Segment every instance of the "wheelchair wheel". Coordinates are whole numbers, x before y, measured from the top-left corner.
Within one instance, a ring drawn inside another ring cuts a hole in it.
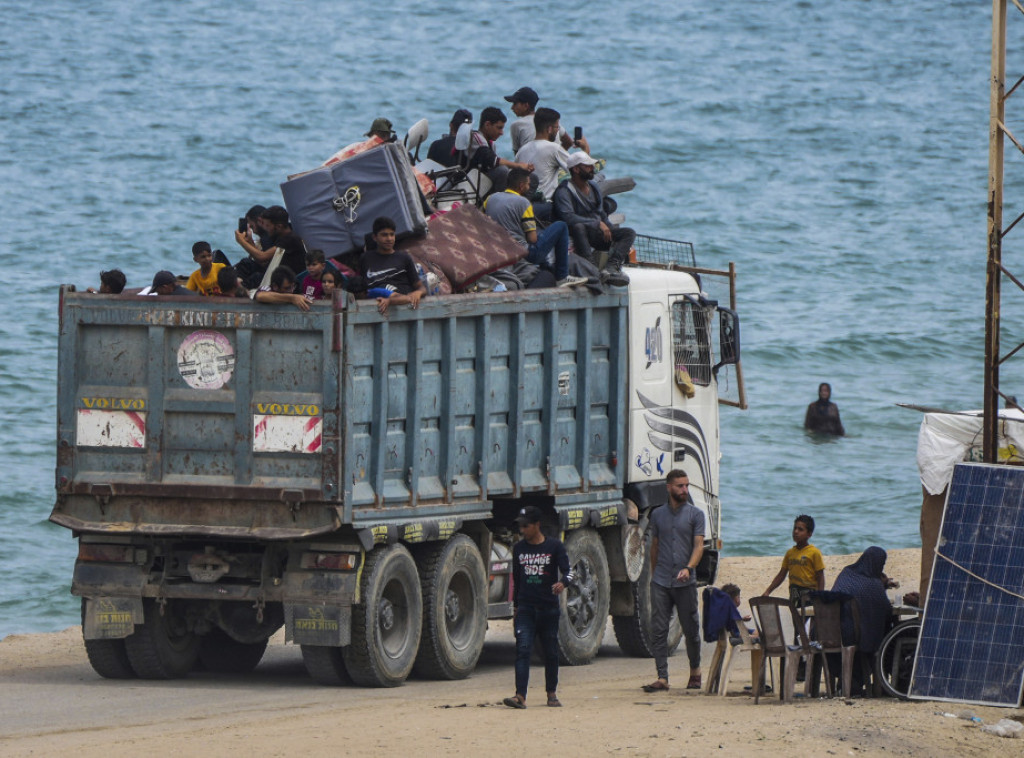
[[[901,699],[908,699],[911,675],[922,623],[920,619],[912,619],[896,625],[884,638],[875,656],[875,676],[884,691],[890,696]]]

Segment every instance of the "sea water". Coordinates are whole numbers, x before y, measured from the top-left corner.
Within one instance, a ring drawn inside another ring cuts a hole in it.
[[[735,261],[749,410],[722,409],[722,493],[726,555],[779,555],[788,545],[793,516],[810,512],[819,524],[813,541],[827,553],[917,546],[920,488],[914,461],[920,414],[897,407],[900,402],[957,408],[980,407],[982,392],[990,5],[979,2],[913,4],[884,0],[820,3],[793,0],[594,2],[532,2],[248,3],[49,0],[45,3],[0,2],[6,33],[0,41],[0,187],[5,231],[0,315],[0,634],[59,629],[78,622],[78,602],[68,594],[76,546],[70,532],[46,521],[53,503],[58,285],[97,286],[100,269],[122,267],[131,286],[144,286],[157,270],[192,271],[191,244],[201,238],[237,257],[232,230],[249,205],[280,203],[279,185],[288,174],[314,167],[341,146],[359,139],[377,115],[392,119],[400,133],[422,117],[439,137],[455,108],[507,107],[501,96],[531,85],[569,128],[579,124],[611,176],[633,176],[638,187],[618,200],[629,225],[646,234],[695,242],[700,265],[719,268]],[[821,441],[802,431],[803,413],[821,381],[831,381],[847,437]],[[1008,170],[1008,195],[1022,195]],[[498,151],[510,158],[507,136]]]

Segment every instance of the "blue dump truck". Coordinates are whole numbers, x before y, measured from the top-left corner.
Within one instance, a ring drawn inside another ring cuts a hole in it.
[[[456,680],[474,671],[490,620],[512,617],[510,549],[518,537],[513,518],[527,503],[543,508],[547,531],[562,535],[579,581],[565,593],[559,647],[567,664],[586,664],[597,654],[610,614],[619,644],[628,655],[650,655],[648,571],[644,530],[649,509],[665,500],[664,474],[683,467],[710,526],[699,581],[714,582],[720,548],[718,370],[739,360],[739,326],[733,303],[713,301],[704,290],[710,280],[734,283],[734,273],[641,262],[628,267],[630,284],[600,294],[562,289],[433,297],[381,317],[372,301],[355,301],[341,291],[307,311],[231,298],[172,298],[78,293],[70,285],[61,289],[55,523],[71,529],[79,544],[71,591],[82,598],[83,636],[91,665],[104,678],[176,678],[201,665],[212,671],[246,672],[257,666],[271,636],[283,626],[287,640],[299,646],[311,677],[322,684],[400,685],[410,674]]]

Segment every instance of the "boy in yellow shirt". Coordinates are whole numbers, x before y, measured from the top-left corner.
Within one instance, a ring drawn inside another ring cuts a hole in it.
[[[222,294],[218,284],[218,272],[225,267],[225,263],[214,263],[212,249],[209,243],[204,241],[194,243],[192,249],[194,261],[199,264],[200,268],[193,272],[187,282],[186,287],[191,290],[205,296],[218,295]]]
[[[794,604],[802,603],[806,594],[815,590],[823,591],[825,587],[824,568],[823,558],[819,550],[808,542],[815,528],[814,518],[807,515],[800,515],[795,519],[792,535],[795,545],[787,551],[783,559],[781,569],[763,594],[767,596],[782,583],[788,572],[790,599]]]

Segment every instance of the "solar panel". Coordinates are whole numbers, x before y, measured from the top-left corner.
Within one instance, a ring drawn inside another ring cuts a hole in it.
[[[1004,465],[957,464],[949,489],[913,671],[910,692],[911,698],[1018,707],[1024,687],[1024,469]]]

